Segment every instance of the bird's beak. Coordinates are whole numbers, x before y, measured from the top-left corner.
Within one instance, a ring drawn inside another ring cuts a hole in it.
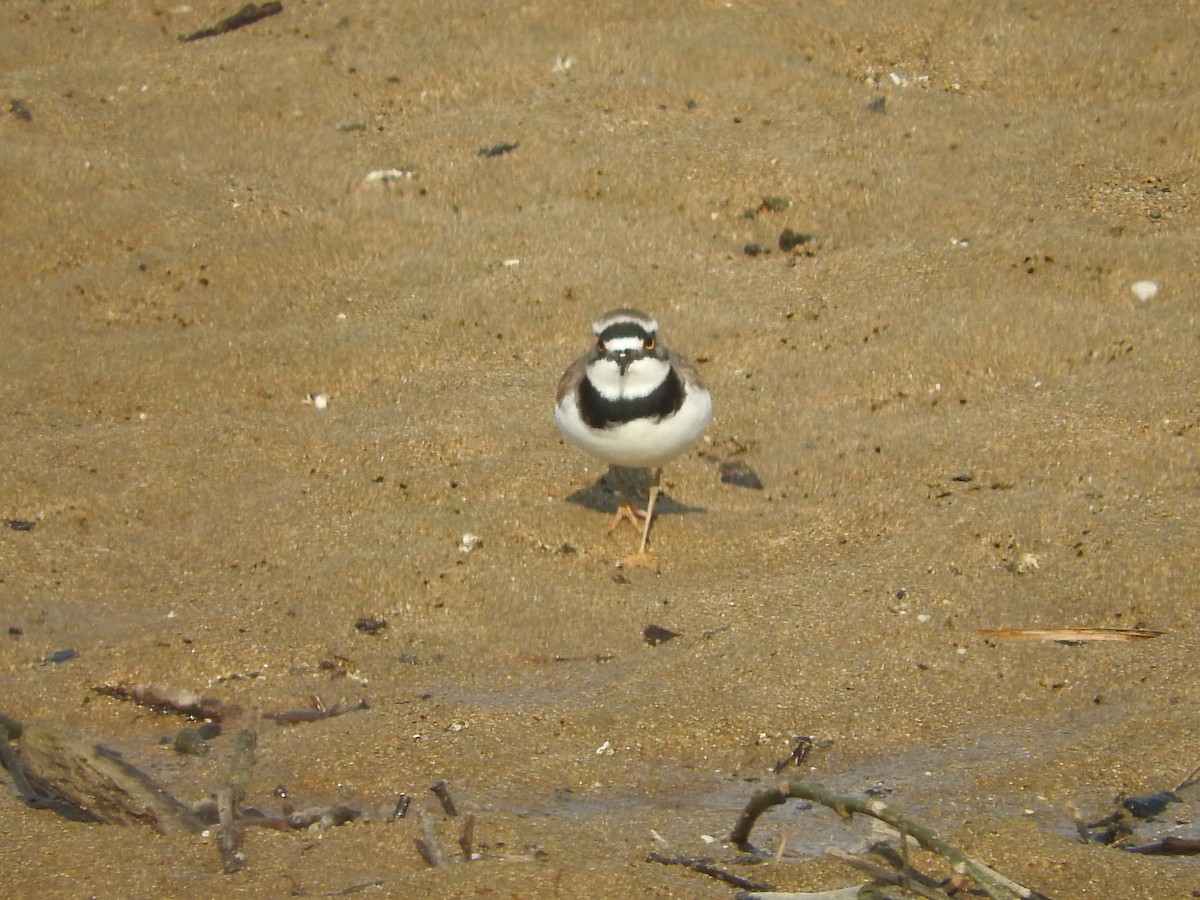
[[[623,350],[609,355],[610,357],[618,366],[620,375],[624,376],[628,368],[637,357],[633,351],[627,350]]]

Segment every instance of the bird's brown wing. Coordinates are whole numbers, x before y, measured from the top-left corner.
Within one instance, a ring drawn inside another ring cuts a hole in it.
[[[588,366],[594,357],[594,353],[587,353],[577,359],[568,367],[559,380],[556,398],[556,406],[562,401],[564,397],[578,386],[584,377]]]
[[[681,378],[687,383],[704,388],[697,369],[688,359],[669,349],[667,351],[667,357],[670,364]]]

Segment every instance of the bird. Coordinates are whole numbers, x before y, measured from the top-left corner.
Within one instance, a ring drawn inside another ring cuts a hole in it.
[[[605,312],[591,324],[596,343],[568,367],[559,380],[555,408],[556,423],[566,439],[609,465],[619,486],[622,501],[610,529],[615,528],[624,518],[637,527],[639,516],[643,518],[638,556],[644,559],[654,510],[659,493],[663,466],[698,441],[712,420],[712,399],[693,364],[660,341],[658,321],[640,310],[624,307]],[[632,505],[617,467],[654,469],[645,514]]]

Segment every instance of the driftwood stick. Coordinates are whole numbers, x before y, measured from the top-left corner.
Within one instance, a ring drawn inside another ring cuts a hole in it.
[[[39,799],[39,794],[30,783],[25,774],[19,758],[12,748],[8,739],[0,739],[0,763],[10,774],[13,780],[13,784],[22,800],[28,803],[36,803]]]
[[[863,872],[880,881],[895,885],[901,885],[905,876],[890,869],[856,857],[839,849],[830,847],[825,849],[825,854]],[[932,900],[950,900],[949,896],[943,891],[925,884],[911,876],[904,889]]]
[[[444,780],[440,780],[430,788],[431,792],[435,794],[448,817],[457,817],[458,813],[448,785]]]
[[[472,850],[474,842],[475,814],[468,814],[465,818],[462,832],[459,840],[459,844],[463,854],[463,858],[465,862],[472,862]]]
[[[36,725],[23,727],[20,743],[20,764],[29,783],[39,795],[58,796],[90,814],[95,820],[111,824],[148,825],[161,833],[174,835],[199,833],[205,827],[195,815],[152,779],[108,750]]]
[[[846,819],[857,813],[877,819],[894,828],[904,836],[911,836],[925,849],[946,859],[954,871],[971,877],[991,900],[1045,900],[1040,894],[1003,876],[944,841],[930,828],[896,813],[881,801],[837,794],[821,786],[792,779],[777,787],[757,792],[751,797],[730,836],[730,841],[742,850],[754,852],[749,836],[758,818],[769,809],[792,799],[804,799],[826,806]]]
[[[11,740],[15,740],[20,738],[23,730],[23,724],[1,713],[0,714],[0,731],[7,733],[4,735],[0,735],[0,738],[5,737]]]
[[[179,37],[180,42],[191,42],[228,33],[276,14],[282,11],[282,2],[275,1],[261,4],[248,3],[236,12],[213,25]]]
[[[755,882],[726,871],[706,860],[687,857],[680,855],[668,855],[652,852],[645,859],[650,862],[655,862],[666,865],[679,865],[714,878],[732,886],[752,891],[772,891],[770,886]]]
[[[1200,767],[1196,767],[1175,789],[1176,792],[1184,790],[1190,787],[1199,781],[1200,781]]]
[[[870,885],[857,885],[850,887],[828,891],[808,892],[785,892],[763,891],[740,892],[737,896],[737,900],[901,900],[888,889]]]

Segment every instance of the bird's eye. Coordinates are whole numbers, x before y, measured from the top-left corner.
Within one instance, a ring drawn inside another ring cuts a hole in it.
[[[652,351],[655,347],[655,339],[652,337],[647,337],[644,341],[644,349],[647,351]]]

